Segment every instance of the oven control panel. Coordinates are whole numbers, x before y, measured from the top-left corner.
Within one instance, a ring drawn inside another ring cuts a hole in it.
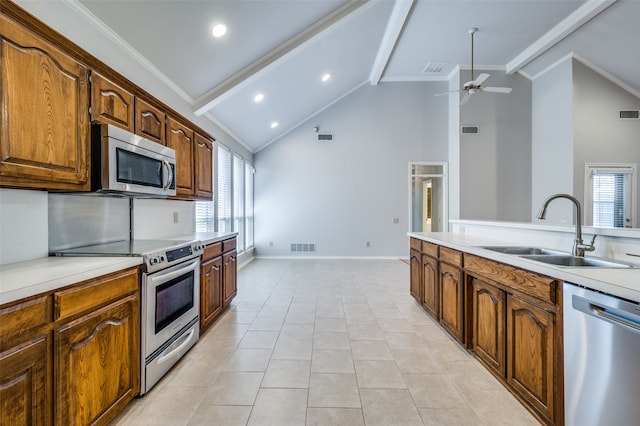
[[[187,244],[144,254],[145,265],[148,272],[152,272],[160,270],[192,258],[202,255],[205,247],[203,243],[199,241],[192,241]]]

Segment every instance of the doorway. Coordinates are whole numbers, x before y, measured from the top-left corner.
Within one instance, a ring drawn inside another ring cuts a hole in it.
[[[446,231],[448,227],[447,194],[447,163],[441,162],[410,162],[409,166],[410,206],[410,232],[431,232]]]

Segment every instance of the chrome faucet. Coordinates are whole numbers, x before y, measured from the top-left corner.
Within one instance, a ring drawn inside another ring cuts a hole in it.
[[[579,200],[573,196],[568,194],[559,194],[555,194],[547,198],[544,202],[537,216],[538,219],[544,220],[546,215],[547,208],[550,202],[558,198],[565,198],[571,201],[575,204],[575,225],[576,227],[574,244],[572,250],[572,255],[577,256],[584,257],[585,251],[595,251],[594,243],[597,235],[595,233],[590,244],[585,244],[582,239],[582,232],[581,228],[582,224],[582,209]]]

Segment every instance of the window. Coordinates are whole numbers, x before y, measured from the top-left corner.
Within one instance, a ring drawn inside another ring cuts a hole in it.
[[[196,201],[195,212],[195,232],[214,232],[214,203],[211,201]]]
[[[245,234],[244,226],[245,222],[244,203],[244,161],[239,155],[235,154],[233,156],[233,231],[238,232],[237,241],[238,252],[244,251],[244,232]]]
[[[232,200],[231,175],[231,153],[228,148],[218,143],[217,148],[217,192],[216,196],[217,204],[217,232],[231,232],[231,204]]]
[[[585,164],[585,223],[600,227],[635,227],[635,215],[634,194],[636,170],[636,164],[604,165]]]
[[[254,247],[254,232],[253,225],[254,227],[253,198],[253,183],[255,170],[251,164],[245,161],[245,245],[247,250]]]

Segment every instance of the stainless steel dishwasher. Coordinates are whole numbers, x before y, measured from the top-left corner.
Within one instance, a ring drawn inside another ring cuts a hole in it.
[[[564,366],[565,388],[565,422],[567,426],[607,425],[634,426],[640,425],[640,303],[627,301],[616,297],[587,289],[568,283],[564,283]]]

